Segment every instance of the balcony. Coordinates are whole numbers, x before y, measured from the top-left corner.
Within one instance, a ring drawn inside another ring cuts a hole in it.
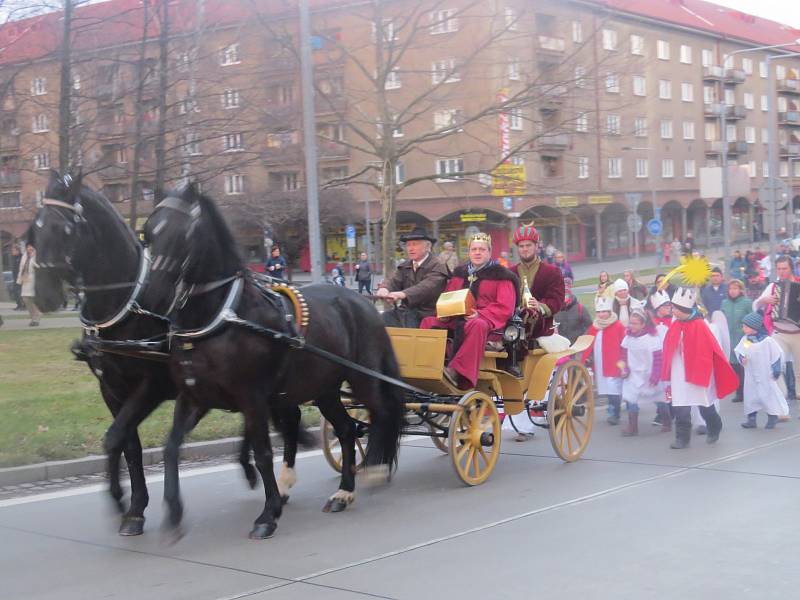
[[[298,164],[303,162],[303,150],[301,144],[292,144],[284,146],[275,146],[267,147],[263,155],[264,163],[269,165],[288,164]]]
[[[552,112],[558,110],[564,102],[568,93],[567,87],[563,85],[551,85],[550,87],[546,87],[542,92],[540,102],[540,110],[546,112]]]
[[[96,92],[98,100],[112,100],[118,97],[120,93],[121,86],[119,80],[115,80],[108,83],[98,83],[96,87]]]
[[[800,94],[800,80],[794,79],[782,79],[777,82],[777,89],[779,92],[795,94]]]
[[[127,134],[127,130],[125,122],[99,122],[96,128],[97,137],[105,137],[103,138],[123,136]]]
[[[100,162],[97,166],[99,177],[104,180],[116,180],[123,179],[128,177],[128,172],[126,166],[114,163]]]
[[[748,150],[748,144],[745,142],[732,141],[727,143],[727,153],[729,156],[742,154],[746,154]],[[720,141],[707,141],[705,147],[705,155],[719,155],[723,147],[723,143]]]
[[[719,81],[723,79],[725,75],[725,70],[721,66],[712,65],[703,68],[703,81]]]
[[[735,120],[744,119],[746,116],[746,108],[742,105],[726,105],[726,120]]]
[[[20,184],[20,174],[18,169],[14,168],[0,168],[0,186],[5,187],[18,187]]]
[[[19,135],[15,135],[8,133],[4,134],[0,134],[0,150],[5,151],[13,150],[17,150],[19,146]]]
[[[545,35],[538,35],[538,46],[539,50],[551,53],[564,53],[565,49],[565,38],[554,37]]]
[[[300,121],[302,113],[300,102],[282,104],[273,104],[267,109],[267,113],[265,117],[265,124],[268,129],[273,128],[285,128],[289,126],[297,125]]]
[[[704,104],[703,110],[705,118],[719,118],[722,112],[723,108],[721,104],[715,103],[710,104]]]
[[[338,95],[331,95],[323,97],[319,94],[315,94],[315,110],[317,114],[322,114],[341,113],[345,111],[347,107],[347,100],[344,96]]]
[[[784,112],[778,112],[778,123],[782,125],[789,125],[800,126],[800,112],[796,111],[788,111]]]
[[[800,155],[800,143],[791,143],[781,142],[779,152],[781,156],[795,156]]]
[[[545,134],[539,137],[536,141],[536,146],[539,151],[544,154],[554,152],[562,152],[570,147],[571,138],[569,134],[563,133],[557,134]]]
[[[724,76],[724,82],[727,84],[739,84],[744,83],[746,79],[746,75],[743,70],[735,69],[726,69]]]
[[[320,160],[335,160],[348,159],[350,156],[350,147],[339,143],[333,140],[319,140],[317,146],[318,156]]]

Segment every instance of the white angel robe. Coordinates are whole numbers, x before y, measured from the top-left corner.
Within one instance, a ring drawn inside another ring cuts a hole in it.
[[[759,342],[752,342],[744,336],[734,350],[735,354],[743,366],[745,375],[744,386],[744,399],[743,406],[745,415],[761,410],[770,415],[788,415],[789,409],[785,398],[777,382],[772,376],[772,364],[777,361],[782,361],[783,355],[781,347],[774,339],[767,337]]]
[[[659,335],[644,335],[636,337],[626,335],[622,342],[622,347],[627,350],[627,366],[630,374],[622,381],[622,400],[633,403],[642,403],[659,402],[665,400],[664,389],[660,384],[650,385],[650,380],[653,364],[653,353],[662,350],[662,341]]]

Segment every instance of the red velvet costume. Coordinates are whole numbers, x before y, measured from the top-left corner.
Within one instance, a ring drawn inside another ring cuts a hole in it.
[[[533,280],[528,282],[531,293],[538,302],[547,306],[549,314],[545,315],[526,307],[522,308],[521,315],[527,326],[526,334],[528,341],[532,342],[535,337],[548,336],[554,334],[554,315],[560,311],[563,305],[565,296],[564,280],[561,270],[556,266],[543,262],[539,266]],[[519,265],[515,265],[510,269],[522,280],[519,271]]]
[[[470,285],[468,279],[466,266],[458,266],[444,291],[452,291],[469,287],[476,298],[475,306],[478,316],[472,319],[452,318],[444,321],[434,317],[426,317],[419,326],[423,329],[441,328],[454,329],[463,323],[464,333],[463,341],[449,365],[474,387],[477,383],[480,364],[490,332],[504,327],[513,315],[517,302],[517,279],[506,267],[495,264],[486,267],[477,273],[477,280]]]

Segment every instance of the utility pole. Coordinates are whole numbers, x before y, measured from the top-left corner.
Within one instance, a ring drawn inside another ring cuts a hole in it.
[[[323,279],[323,262],[321,230],[319,216],[315,107],[313,81],[313,69],[311,49],[311,32],[308,0],[299,0],[299,7],[302,96],[303,100],[303,118],[306,182],[311,270],[312,283],[320,283]]]

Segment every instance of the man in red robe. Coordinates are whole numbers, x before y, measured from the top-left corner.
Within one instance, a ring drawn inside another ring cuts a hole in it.
[[[485,234],[478,234],[469,239],[469,263],[456,268],[445,292],[468,288],[475,298],[475,307],[472,313],[463,317],[446,318],[426,317],[421,324],[421,329],[442,328],[460,330],[463,326],[463,340],[449,364],[444,368],[445,377],[455,386],[464,389],[476,387],[480,364],[490,332],[504,327],[513,315],[517,302],[518,280],[512,272],[491,259],[491,238]]]
[[[541,261],[539,257],[540,235],[531,223],[517,228],[513,235],[514,242],[517,246],[521,263],[512,267],[512,272],[516,274],[520,282],[519,296],[522,315],[526,330],[526,338],[530,349],[536,337],[553,335],[553,316],[561,310],[565,296],[564,282],[562,272],[558,267]],[[523,300],[525,284],[526,280],[532,297]]]

